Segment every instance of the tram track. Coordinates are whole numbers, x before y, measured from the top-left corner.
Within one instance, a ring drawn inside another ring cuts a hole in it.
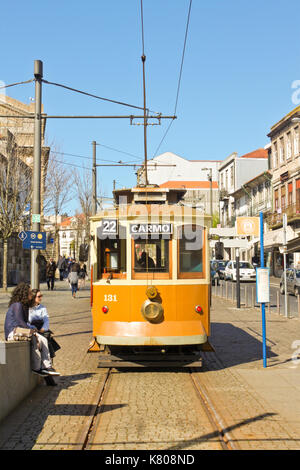
[[[208,435],[207,442],[208,449],[213,443],[219,442],[220,450],[238,450],[239,448],[230,434],[226,429],[226,426],[222,418],[212,402],[198,373],[194,372],[193,369],[187,369],[183,375],[182,370],[176,369],[173,376],[172,371],[168,370],[165,371],[170,379],[170,385],[172,388],[172,377],[176,377],[182,373],[182,377],[189,380],[193,383],[190,385],[185,381],[187,390],[194,389],[196,397],[202,410],[198,419],[202,429],[204,430],[203,435]],[[116,389],[118,383],[113,383],[114,378],[130,382],[131,378],[126,378],[127,372],[120,373],[112,368],[108,368],[102,378],[101,384],[98,390],[98,395],[93,409],[93,413],[86,422],[78,436],[78,442],[82,443],[77,445],[77,449],[86,450],[91,450],[102,445],[99,434],[106,432],[100,428],[102,418],[108,411],[107,406],[112,406],[113,411],[112,399],[108,397],[109,393]],[[149,382],[149,378],[153,373],[153,385],[162,377],[163,371],[134,371],[134,373],[139,375],[138,381],[143,382],[144,378],[140,376],[145,374],[145,381]],[[172,448],[185,450],[181,442]],[[119,442],[117,438],[115,443],[110,439],[110,443],[114,449]],[[125,427],[125,423],[122,424],[122,414],[120,414],[120,427]],[[144,420],[146,424],[148,421],[149,417],[145,413]],[[154,441],[151,450],[155,450],[156,444]],[[120,402],[124,403],[128,400],[120,398]],[[126,403],[130,415],[130,403]],[[137,441],[133,445],[139,445],[144,444]],[[185,410],[181,410],[181,415],[185,416]],[[134,407],[139,405],[139,403],[134,403]],[[207,416],[204,420],[200,416]],[[161,424],[158,419],[157,425]],[[144,442],[145,445],[149,445],[149,443]],[[122,441],[121,448],[124,443]],[[188,436],[186,436],[188,442]]]
[[[82,443],[78,448],[81,450],[88,450],[89,446],[89,442],[91,441],[93,433],[94,433],[97,420],[98,416],[101,415],[101,407],[103,403],[106,392],[111,380],[111,373],[112,369],[110,367],[105,373],[101,383],[100,388],[97,392],[99,397],[97,402],[94,407],[93,414],[90,419],[88,423],[85,423],[85,425],[81,431],[78,436],[78,442]]]
[[[218,434],[219,439],[223,450],[239,450],[239,448],[232,437],[230,433],[226,430],[226,426],[222,418],[216,409],[209,396],[206,390],[204,385],[200,381],[199,374],[197,375],[191,370],[190,372],[192,381],[194,385],[196,391],[211,424]]]

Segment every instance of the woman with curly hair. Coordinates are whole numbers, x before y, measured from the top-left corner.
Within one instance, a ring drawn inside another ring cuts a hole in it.
[[[5,332],[5,338],[8,342],[14,340],[14,329],[18,327],[34,330],[31,342],[31,363],[33,372],[43,376],[52,375],[61,375],[53,369],[50,357],[47,339],[37,333],[37,330],[35,326],[28,326],[28,311],[33,299],[33,294],[29,285],[22,282],[13,290],[5,320],[4,328]]]
[[[9,304],[9,308],[6,315],[4,327],[5,331],[5,336],[6,340],[12,339],[14,329],[17,327],[28,328],[27,322],[28,320],[28,316],[29,306],[32,300],[32,294],[31,289],[29,285],[22,282],[13,290],[11,298]]]

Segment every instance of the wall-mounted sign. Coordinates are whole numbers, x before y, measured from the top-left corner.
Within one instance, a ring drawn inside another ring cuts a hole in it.
[[[236,234],[242,236],[253,236],[258,237],[260,233],[260,221],[259,217],[237,217],[236,220]]]

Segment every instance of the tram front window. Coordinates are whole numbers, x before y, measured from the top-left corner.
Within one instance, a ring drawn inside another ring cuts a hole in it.
[[[123,227],[118,227],[121,232],[122,236],[118,236],[118,235],[107,237],[103,239],[102,232],[98,230],[97,237],[97,251],[98,279],[106,277],[107,273],[113,273],[115,277],[123,276],[126,272],[126,233],[124,237]]]
[[[145,273],[149,272],[156,273],[169,273],[169,241],[164,239],[158,240],[134,240],[134,271],[137,273]]]
[[[178,245],[179,255],[178,278],[199,278],[204,277],[203,241],[203,228],[195,225],[186,225],[178,228]]]

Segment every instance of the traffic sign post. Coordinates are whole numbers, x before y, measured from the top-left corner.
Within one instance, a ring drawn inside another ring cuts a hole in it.
[[[42,250],[46,249],[46,232],[29,231],[23,232],[20,232],[19,237],[22,240],[23,244],[23,249],[38,250]]]
[[[262,322],[262,326],[263,348],[263,367],[265,368],[267,367],[266,346],[266,329],[265,308],[265,302],[261,302]],[[263,214],[261,211],[260,213],[260,264],[261,268],[264,268],[264,247],[263,228]]]

